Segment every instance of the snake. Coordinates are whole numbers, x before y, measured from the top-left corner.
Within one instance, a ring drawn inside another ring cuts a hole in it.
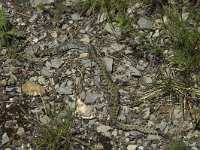
[[[106,64],[105,63],[102,59],[102,57],[98,54],[96,49],[94,45],[90,44],[79,43],[73,44],[75,43],[68,43],[58,46],[57,49],[58,53],[64,53],[72,49],[75,49],[83,51],[88,51],[89,56],[91,60],[95,62],[100,76],[102,81],[102,84],[106,85],[106,95],[109,99],[108,104],[108,112],[110,116],[109,124],[112,126],[125,131],[130,131],[135,130],[145,134],[157,134],[157,132],[148,127],[143,125],[131,124],[123,123],[119,121],[118,122],[118,117],[120,110],[120,94],[117,86],[112,79],[110,74],[107,70]]]

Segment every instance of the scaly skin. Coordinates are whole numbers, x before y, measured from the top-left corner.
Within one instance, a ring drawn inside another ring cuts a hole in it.
[[[120,95],[119,91],[117,87],[113,81],[109,73],[106,68],[105,62],[103,61],[93,45],[89,45],[81,44],[80,43],[76,44],[67,43],[67,44],[60,46],[58,49],[59,52],[66,52],[70,50],[71,49],[77,49],[81,50],[88,51],[89,54],[91,59],[96,63],[96,68],[97,66],[100,75],[103,82],[106,86],[104,87],[107,87],[107,91],[105,94],[109,99],[108,103],[109,107],[110,123],[110,125],[126,131],[136,130],[140,132],[149,134],[150,133],[154,133],[156,132],[149,128],[148,128],[145,126],[130,124],[125,124],[118,121],[118,117],[120,105],[119,106],[120,99]]]

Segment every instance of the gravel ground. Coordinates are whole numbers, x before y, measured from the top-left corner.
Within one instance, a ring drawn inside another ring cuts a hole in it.
[[[0,146],[4,150],[14,149],[18,150],[35,149],[37,145],[36,140],[40,134],[39,123],[48,123],[49,116],[45,113],[44,102],[48,102],[48,107],[55,107],[57,111],[62,106],[67,105],[74,110],[77,99],[81,99],[86,109],[95,108],[95,116],[90,116],[92,112],[78,112],[79,117],[75,117],[73,127],[74,134],[92,147],[96,146],[96,149],[123,149],[132,150],[136,149],[145,150],[151,149],[160,150],[165,149],[166,145],[173,139],[181,139],[195,150],[200,149],[200,132],[194,129],[193,121],[189,114],[184,114],[184,118],[179,104],[173,106],[169,99],[160,98],[149,101],[141,101],[139,98],[147,91],[153,87],[153,83],[159,70],[164,64],[158,63],[154,57],[145,51],[141,51],[138,47],[138,41],[141,37],[133,36],[124,37],[119,28],[115,25],[115,34],[106,19],[104,15],[99,13],[87,16],[87,12],[81,12],[69,6],[56,23],[53,19],[55,4],[53,3],[45,5],[45,11],[38,10],[34,5],[37,1],[32,0],[28,1],[9,1],[2,2],[11,23],[18,29],[26,33],[24,38],[12,42],[17,45],[15,52],[26,58],[25,61],[19,61],[15,59],[8,59],[6,55],[7,49],[1,49],[0,54],[0,130],[1,139]],[[105,88],[101,86],[101,80],[97,69],[95,63],[90,60],[87,52],[76,50],[69,51],[64,54],[58,54],[50,53],[58,46],[67,42],[74,43],[93,43],[104,60],[110,73],[120,92],[120,106],[121,111],[118,119],[124,122],[147,126],[162,132],[164,136],[150,134],[146,134],[136,131],[125,131],[119,130],[109,125],[109,117],[107,111],[109,99],[104,98]],[[148,32],[154,39],[162,35],[162,31],[149,29],[154,25],[154,22],[139,16],[143,13],[142,6],[134,6],[134,16],[137,16],[135,23],[138,27],[136,32]],[[76,142],[70,145],[69,149],[89,149]],[[82,115],[86,119],[81,119],[80,115]],[[38,89],[34,94],[34,88]],[[25,84],[30,82],[35,84]],[[66,148],[57,148],[60,149],[68,149]],[[162,44],[167,44],[167,41]]]

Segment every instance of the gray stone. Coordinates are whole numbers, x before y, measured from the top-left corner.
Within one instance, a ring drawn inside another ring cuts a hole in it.
[[[200,27],[197,27],[198,32],[200,32]]]
[[[39,77],[37,79],[40,84],[44,84],[45,86],[46,83],[45,78],[41,76],[37,76]]]
[[[81,18],[79,14],[75,13],[71,15],[72,20],[78,21],[76,20],[81,20]]]
[[[85,101],[86,103],[90,103],[90,104],[95,102],[97,98],[97,96],[96,95],[91,93],[91,90],[88,90],[86,93]]]
[[[43,116],[39,119],[42,124],[47,124],[52,120],[46,115]]]
[[[106,137],[110,137],[109,138],[111,137],[111,133],[109,132],[103,132],[102,135]]]
[[[130,141],[129,137],[128,139],[127,137],[125,140],[126,143],[129,143]]]
[[[65,62],[63,60],[56,58],[55,58],[51,60],[51,66],[54,68],[58,68]]]
[[[110,46],[109,52],[111,53],[116,52],[121,50],[126,46],[118,43],[112,43]]]
[[[36,21],[38,18],[38,14],[34,14],[29,20],[30,24],[31,23],[37,22]]]
[[[111,23],[106,23],[105,28],[104,26],[104,30],[108,32],[113,34],[114,32],[111,25],[109,24]]]
[[[34,53],[34,50],[27,48],[23,51],[26,53],[27,60],[28,59],[32,61],[35,61],[36,59],[34,55],[35,51]]]
[[[6,148],[3,150],[13,150],[10,148]]]
[[[79,0],[66,0],[63,2],[67,5],[65,6],[70,6],[74,4],[75,3],[79,2]]]
[[[114,130],[111,134],[115,137],[116,137],[118,133],[117,130]]]
[[[144,117],[142,118],[147,119],[148,119],[150,115],[150,108],[147,108],[143,111],[146,111],[144,113]]]
[[[67,75],[71,75],[72,73],[72,71],[68,70],[66,70],[65,74]]]
[[[109,126],[104,125],[101,125],[97,126],[97,132],[103,133],[107,132],[112,128]]]
[[[31,6],[34,7],[35,7],[41,4],[50,4],[55,2],[55,0],[30,0]]]
[[[106,13],[100,13],[98,16],[97,22],[98,24],[101,23],[106,20]]]
[[[97,104],[96,107],[98,109],[100,109],[104,107],[105,105],[101,103],[102,104]]]
[[[49,68],[43,67],[41,71],[41,74],[42,76],[51,77],[53,76],[53,71],[48,69]]]
[[[137,69],[134,67],[131,66],[129,67],[130,73],[131,76],[141,77],[141,72]]]
[[[182,112],[181,108],[179,107],[181,106],[177,106],[175,107],[173,113],[174,111],[174,117],[177,119],[181,118],[183,113]]]
[[[190,14],[189,12],[182,12],[182,17],[183,21],[186,21],[188,18]]]
[[[48,61],[46,61],[45,65],[47,68],[51,68],[51,63]]]
[[[4,133],[2,136],[1,144],[3,145],[11,140],[9,138],[7,134],[7,133]]]
[[[103,47],[101,51],[102,52],[106,54],[104,55],[108,55],[108,52],[109,48],[107,47]]]
[[[4,63],[2,65],[5,67],[3,69],[12,69],[10,68],[14,69],[12,68],[16,69],[18,68],[9,66],[12,61],[11,59],[6,59]],[[8,67],[9,68],[7,68],[7,67]]]
[[[38,80],[38,77],[36,76],[32,76],[34,77],[30,77],[29,80],[30,82],[34,82]]]
[[[192,150],[198,150],[200,149],[196,147],[192,147]]]
[[[131,71],[129,70],[128,69],[125,73],[127,77],[131,77]]]
[[[87,53],[81,53],[79,56],[80,59],[85,58],[87,58],[89,54]]]
[[[151,146],[154,150],[157,149],[158,149],[158,145],[156,144],[151,144]]]
[[[83,91],[79,94],[80,98],[81,99],[85,99],[86,93]]]
[[[98,84],[102,81],[101,80],[100,76],[94,76],[94,84],[98,86],[100,85]]]
[[[83,34],[83,37],[79,40],[82,42],[87,44],[90,43],[91,40],[90,39],[89,35],[85,34]]]
[[[19,127],[16,133],[18,135],[22,135],[26,132],[25,131],[23,127]]]
[[[117,71],[125,71],[125,67],[123,66],[118,66]]]
[[[68,80],[63,82],[60,84],[60,87],[65,87]]]
[[[42,110],[38,109],[33,109],[35,110],[30,110],[32,114],[33,113],[35,114],[42,113]]]
[[[44,40],[47,36],[47,32],[44,32],[43,35],[42,33],[38,39],[40,42],[43,38]],[[41,47],[42,47],[41,43],[40,46]]]
[[[167,125],[167,123],[163,121],[162,122],[156,125],[156,129],[158,129],[163,132]]]
[[[138,145],[134,145],[132,144],[127,146],[127,150],[137,150]]]
[[[143,70],[146,69],[142,66],[137,64],[136,68],[139,70]]]
[[[147,136],[147,140],[151,140],[149,141],[154,140],[159,140],[160,138],[158,135],[150,134]]]
[[[72,98],[73,102],[71,100],[69,101],[65,100],[65,101],[69,107],[69,108],[74,109],[76,108],[75,98],[70,97],[72,96],[69,97]]]
[[[85,29],[81,29],[79,32],[82,34],[85,34],[86,32],[86,30]]]
[[[59,112],[58,115],[59,118],[63,118],[67,117],[68,113],[66,110],[63,110]]]
[[[136,67],[138,70],[144,70],[148,65],[148,63],[143,61],[144,60],[139,60],[139,61]]]
[[[15,84],[17,82],[17,78],[14,74],[10,74],[10,77],[7,83],[8,85]]]
[[[111,72],[112,72],[113,60],[112,58],[106,57],[105,56],[104,60],[108,71]]]
[[[50,33],[53,38],[57,38],[58,37],[58,33],[55,31],[53,31]]]
[[[121,82],[122,83],[127,81],[128,80],[126,75],[122,74],[123,75],[116,74],[113,76],[113,80],[116,81],[117,80]]]
[[[88,124],[90,125],[94,125],[97,121],[97,119],[95,118],[90,120],[89,120]]]
[[[145,18],[141,17],[138,21],[137,24],[138,24],[140,28],[145,29],[152,29],[153,25],[153,22]]]
[[[37,43],[39,40],[39,38],[35,37],[33,40],[34,43]]]
[[[115,25],[114,24],[112,28],[111,24],[110,23],[106,23],[105,28],[104,26],[104,31],[108,31],[106,32],[113,34],[117,36],[121,36],[121,32],[120,28]],[[115,28],[113,30],[113,27]]]
[[[126,119],[125,115],[122,113],[118,116],[119,121],[120,120],[125,121]]]
[[[9,92],[13,91],[14,88],[12,87],[6,87],[6,91]]]
[[[129,132],[130,136],[134,137],[132,138],[137,138],[137,137],[142,135],[144,134],[138,131],[131,131]]]
[[[125,105],[121,107],[123,108],[121,109],[124,114],[128,114],[130,111],[130,106]],[[128,92],[127,90],[127,94],[131,94]],[[124,94],[126,94],[125,92]]]
[[[154,34],[153,33],[152,37],[155,38],[159,37],[160,33],[160,30],[156,30]]]
[[[69,87],[61,87],[63,86],[59,87],[56,89],[56,92],[62,95],[64,94],[71,95],[72,93],[72,89]]]
[[[139,149],[136,150],[145,150],[145,147],[140,145],[141,146],[136,147]],[[144,145],[145,145],[145,144],[144,143]]]
[[[124,50],[125,54],[131,54],[133,52],[131,50],[127,49],[128,50]]]
[[[70,80],[68,82],[67,80],[67,85],[68,87],[72,87],[74,82]],[[78,80],[78,79],[77,78],[77,80]]]
[[[153,82],[151,77],[148,75],[146,75],[142,77],[142,82],[145,84],[151,84]]]
[[[86,68],[91,67],[92,64],[90,59],[84,59],[82,60],[81,61],[82,65]],[[93,64],[94,64],[94,63],[93,62]]]
[[[64,30],[70,27],[69,26],[68,24],[63,24],[62,26],[62,30]]]

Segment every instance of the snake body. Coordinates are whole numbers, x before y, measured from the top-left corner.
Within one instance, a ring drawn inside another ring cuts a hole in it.
[[[153,133],[153,134],[156,132],[151,129],[145,126],[141,125],[127,124],[119,122],[117,118],[118,118],[120,105],[119,106],[120,99],[120,95],[119,91],[117,87],[113,81],[111,77],[109,72],[107,70],[105,63],[97,52],[94,46],[80,43],[76,44],[66,43],[68,44],[63,44],[63,45],[58,47],[57,49],[59,52],[60,53],[66,52],[72,49],[76,49],[81,50],[88,51],[89,55],[90,58],[95,62],[102,80],[104,85],[106,85],[107,89],[106,88],[108,99],[109,99],[108,104],[108,110],[110,117],[110,125],[118,128],[119,129],[126,131],[136,130],[140,132],[148,134]]]

